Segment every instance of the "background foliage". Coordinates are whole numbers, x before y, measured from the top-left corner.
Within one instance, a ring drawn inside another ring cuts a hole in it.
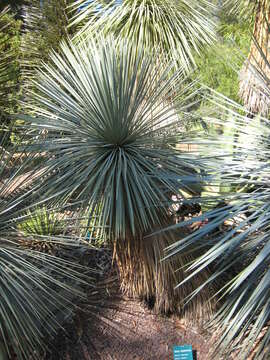
[[[0,49],[1,57],[5,63],[5,85],[0,87],[0,105],[1,111],[7,114],[13,114],[18,111],[19,107],[18,99],[19,100],[21,88],[20,87],[21,75],[20,71],[21,45],[21,35],[22,21],[14,19],[14,13],[9,12],[0,18]]]
[[[218,23],[218,34],[219,32],[218,42],[212,47],[203,52],[202,56],[196,58],[197,68],[194,74],[194,78],[199,78],[202,83],[210,88],[215,90],[235,101],[239,102],[239,77],[238,72],[242,65],[245,58],[248,54],[251,41],[251,33],[252,27],[249,21],[245,20],[241,20],[233,14],[230,14],[226,11],[221,11]]]

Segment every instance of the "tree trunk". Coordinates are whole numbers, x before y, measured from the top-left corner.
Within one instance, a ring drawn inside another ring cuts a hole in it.
[[[122,291],[128,296],[143,299],[153,306],[155,313],[179,313],[187,319],[196,320],[199,322],[208,318],[212,313],[213,307],[213,303],[207,302],[213,293],[209,287],[202,290],[187,307],[183,307],[186,298],[203,283],[208,279],[209,275],[208,271],[203,272],[193,279],[177,289],[174,288],[187,276],[184,267],[194,259],[194,256],[187,254],[178,255],[166,261],[161,261],[164,256],[164,249],[179,239],[179,231],[176,238],[176,234],[170,233],[135,238],[131,236],[124,239],[118,239],[114,245],[114,259],[116,260],[119,270]]]
[[[240,89],[239,94],[243,101],[245,106],[249,112],[256,113],[260,113],[263,115],[267,115],[270,107],[270,92],[269,88],[270,80],[270,38],[269,34],[270,26],[270,7],[269,0],[259,0],[256,10],[255,22],[253,32],[253,42],[252,42],[249,55],[240,73]]]

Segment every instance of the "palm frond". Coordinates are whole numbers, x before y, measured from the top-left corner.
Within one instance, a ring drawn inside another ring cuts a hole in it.
[[[83,268],[72,262],[47,254],[36,251],[18,247],[23,239],[9,229],[1,232],[0,263],[1,279],[0,283],[1,295],[0,317],[1,321],[0,339],[4,344],[8,353],[15,353],[19,359],[29,359],[30,356],[34,358],[39,359],[46,346],[66,320],[71,317],[74,310],[74,300],[83,296],[83,292],[79,290],[82,286],[86,286],[87,282],[82,273]]]

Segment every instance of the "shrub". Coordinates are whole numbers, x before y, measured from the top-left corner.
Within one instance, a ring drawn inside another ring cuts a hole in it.
[[[36,102],[35,117],[22,117],[31,133],[32,141],[28,151],[35,152],[46,152],[48,156],[44,166],[46,177],[41,188],[44,197],[66,200],[71,199],[83,202],[86,209],[91,208],[93,213],[100,208],[100,219],[102,227],[106,228],[109,240],[114,249],[121,273],[123,289],[133,295],[156,299],[156,309],[166,312],[180,307],[185,294],[173,297],[176,278],[172,267],[159,262],[163,249],[171,243],[173,236],[144,239],[144,236],[160,225],[172,221],[169,210],[172,194],[195,194],[200,191],[199,172],[203,159],[195,159],[194,154],[175,149],[176,142],[187,142],[183,123],[195,120],[185,111],[193,104],[190,86],[186,86],[181,71],[171,76],[171,64],[157,63],[155,57],[143,56],[143,50],[135,49],[126,42],[119,43],[110,38],[106,40],[100,39],[98,45],[92,42],[81,45],[63,44],[59,55],[54,53],[51,60],[53,64],[40,71],[37,86],[40,95],[33,96]],[[180,268],[185,264],[184,257],[173,266]],[[182,276],[182,272],[178,271],[178,278]],[[184,98],[188,94],[188,101]]]

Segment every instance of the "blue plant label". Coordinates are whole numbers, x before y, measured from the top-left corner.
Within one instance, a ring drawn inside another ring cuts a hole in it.
[[[185,345],[183,346],[174,346],[173,348],[174,360],[194,360],[193,357],[192,345]]]

